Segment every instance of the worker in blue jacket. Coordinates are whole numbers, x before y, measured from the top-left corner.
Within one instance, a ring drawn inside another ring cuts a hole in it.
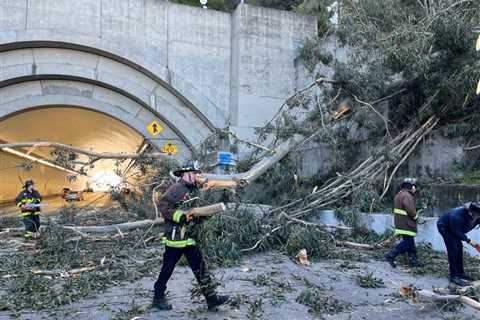
[[[466,203],[464,206],[452,209],[446,213],[438,220],[437,225],[438,229],[444,240],[447,250],[450,273],[450,281],[460,286],[465,286],[469,284],[468,281],[474,280],[465,274],[463,263],[463,250],[462,241],[464,241],[480,252],[480,245],[472,239],[469,239],[466,234],[480,224],[480,205],[475,203]]]

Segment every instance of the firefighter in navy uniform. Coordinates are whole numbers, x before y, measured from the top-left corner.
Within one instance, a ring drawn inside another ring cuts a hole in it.
[[[34,189],[34,184],[33,180],[26,180],[23,189],[15,199],[17,205],[21,211],[21,215],[25,228],[25,238],[37,238],[39,234],[40,226],[40,209],[39,205],[42,200],[41,196],[38,191]]]
[[[199,249],[196,245],[195,240],[186,232],[186,226],[193,218],[192,213],[178,209],[182,202],[188,199],[190,193],[196,190],[199,186],[205,188],[216,187],[200,176],[200,171],[196,163],[189,163],[173,173],[175,176],[180,177],[180,181],[169,187],[159,200],[158,207],[166,223],[164,240],[165,245],[165,249],[162,268],[157,280],[154,285],[154,298],[152,303],[152,307],[162,310],[171,310],[172,306],[165,297],[166,285],[173,272],[175,266],[180,259],[182,255],[185,255],[188,263],[196,279],[199,284],[207,303],[208,309],[212,310],[228,301],[229,296],[217,295],[215,285],[208,272],[205,262]]]
[[[417,233],[417,227],[419,216],[416,210],[415,200],[416,184],[416,180],[412,178],[405,178],[401,186],[401,190],[397,194],[394,199],[394,219],[395,235],[402,235],[402,240],[397,245],[384,256],[387,262],[394,268],[396,267],[395,259],[398,254],[407,253],[410,267],[423,267],[423,264],[418,261],[414,238]]]
[[[469,239],[466,234],[480,224],[480,205],[476,203],[466,203],[464,206],[452,209],[439,218],[437,225],[438,231],[442,236],[446,246],[448,258],[450,274],[450,281],[460,286],[467,286],[472,279],[469,276],[465,274],[463,263],[463,248],[462,241],[464,241],[480,252],[480,245],[472,239]]]

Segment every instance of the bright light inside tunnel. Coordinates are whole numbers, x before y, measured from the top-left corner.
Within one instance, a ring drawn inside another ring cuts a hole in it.
[[[122,182],[122,178],[115,173],[111,171],[100,171],[96,173],[95,173],[91,179],[90,180],[90,185],[94,192],[99,192],[108,191],[112,188],[116,187]]]

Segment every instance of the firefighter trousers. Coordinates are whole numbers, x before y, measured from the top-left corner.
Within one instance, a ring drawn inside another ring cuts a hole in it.
[[[187,246],[183,248],[177,248],[165,246],[165,252],[164,252],[162,268],[157,280],[154,285],[155,295],[155,299],[158,299],[164,296],[168,281],[172,274],[176,265],[182,256],[185,255],[188,263],[200,287],[202,294],[207,298],[215,295],[216,286],[212,280],[200,251],[196,246]]]
[[[450,276],[451,278],[465,275],[464,267],[463,262],[463,246],[461,241],[455,237],[455,235],[449,230],[448,226],[442,225],[438,225],[438,231],[442,236],[444,240],[446,246],[449,265]]]

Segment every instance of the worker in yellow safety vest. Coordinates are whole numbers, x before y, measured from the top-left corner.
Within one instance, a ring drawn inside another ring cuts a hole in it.
[[[397,255],[404,253],[408,253],[409,262],[409,266],[414,267],[421,267],[424,265],[418,261],[414,238],[417,233],[417,227],[419,216],[417,212],[415,203],[416,179],[412,178],[405,178],[401,186],[401,190],[397,194],[394,199],[394,210],[393,208],[395,233],[397,235],[402,236],[402,240],[391,250],[384,256],[387,262],[394,268],[396,267],[395,259]]]
[[[34,189],[35,184],[34,184],[33,180],[26,180],[23,189],[15,199],[17,205],[21,211],[21,215],[25,228],[25,238],[29,239],[32,238],[36,238],[39,236],[40,226],[40,205],[42,198],[38,191]]]
[[[193,220],[193,215],[190,211],[179,209],[183,202],[189,199],[189,194],[201,187],[205,189],[217,188],[216,182],[203,178],[196,162],[187,163],[187,164],[172,173],[181,179],[179,181],[168,188],[158,202],[157,206],[165,221],[165,236],[163,240],[165,244],[165,249],[161,271],[154,285],[154,298],[151,306],[160,310],[168,310],[172,309],[172,305],[167,301],[165,293],[167,283],[171,276],[177,263],[184,254],[188,263],[198,283],[207,303],[208,309],[211,310],[227,302],[229,297],[225,295],[217,295],[216,290],[216,286],[209,273],[201,252],[197,246],[195,240],[185,227]],[[222,183],[222,187],[226,187],[226,183]],[[232,186],[238,183],[232,182]]]

